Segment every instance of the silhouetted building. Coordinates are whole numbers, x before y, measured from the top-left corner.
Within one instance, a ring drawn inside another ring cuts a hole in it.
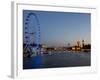
[[[84,40],[82,40],[82,48],[83,48],[85,44],[84,45]]]

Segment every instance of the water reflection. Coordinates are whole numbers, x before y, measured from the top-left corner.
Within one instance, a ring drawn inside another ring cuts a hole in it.
[[[64,67],[68,67],[83,66],[90,66],[91,64],[91,55],[89,51],[88,53],[82,52],[62,52],[64,53],[59,52],[57,53],[45,54],[34,56],[30,58],[24,58],[23,61],[23,69],[34,69],[39,68],[37,69],[42,68],[49,68]]]

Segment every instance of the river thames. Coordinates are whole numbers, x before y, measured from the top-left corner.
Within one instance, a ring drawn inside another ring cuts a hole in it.
[[[77,67],[86,66],[90,66],[91,64],[91,53],[89,52],[71,52],[65,51],[67,52],[62,52],[58,51],[60,52],[54,52],[47,54],[37,55],[39,56],[34,56],[30,58],[23,58],[23,69],[36,69],[49,68],[53,68],[68,67]]]

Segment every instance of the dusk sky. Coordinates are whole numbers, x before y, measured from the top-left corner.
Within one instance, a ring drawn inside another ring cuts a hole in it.
[[[86,40],[84,41],[87,43],[91,43],[91,20],[90,22],[91,15],[88,13],[79,13],[71,12],[73,13],[69,12],[53,12],[47,11],[49,12],[45,11],[38,11],[28,10],[24,10],[23,19],[24,17],[24,23],[26,18],[26,17],[28,13],[32,12],[36,14],[38,18],[40,25],[41,40],[40,40],[42,44],[45,44],[49,46],[66,46],[69,42],[72,45],[76,43],[78,41]],[[36,25],[35,26],[34,28],[33,26],[29,28],[31,28],[31,30],[35,30],[35,29],[37,25],[35,18],[33,21],[31,17],[30,22],[30,26],[32,25]],[[25,25],[24,26],[25,28]]]

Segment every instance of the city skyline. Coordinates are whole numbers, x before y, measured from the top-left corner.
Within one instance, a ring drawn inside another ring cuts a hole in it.
[[[86,40],[84,41],[87,43],[91,43],[91,21],[90,23],[91,18],[90,20],[91,16],[90,13],[83,13],[67,12],[59,12],[43,11],[38,11],[28,10],[24,10],[24,12],[23,16],[25,20],[27,14],[31,12],[35,13],[37,16],[40,24],[41,40],[41,44],[45,44],[49,46],[64,46],[68,44],[69,42],[72,46],[73,45],[78,41]],[[32,19],[30,19],[30,23],[32,23],[29,25],[34,25],[34,23]],[[34,30],[35,27],[31,27],[32,29],[30,30]],[[25,28],[25,25],[24,26]]]

